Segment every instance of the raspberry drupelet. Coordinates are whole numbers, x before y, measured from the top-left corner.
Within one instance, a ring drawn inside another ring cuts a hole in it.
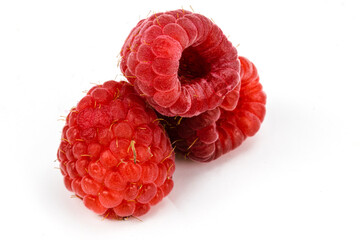
[[[247,59],[243,57],[239,57],[241,64],[241,83],[231,92],[226,97],[221,106],[191,118],[172,118],[162,117],[167,121],[164,121],[170,137],[178,152],[180,152],[190,159],[201,162],[209,162],[232,150],[240,145],[247,137],[252,136],[258,131],[265,116],[266,95],[262,90],[262,86],[259,82],[259,78],[256,67]]]
[[[175,170],[174,155],[169,139],[162,126],[158,123],[156,114],[136,93],[131,85],[125,82],[108,81],[103,84],[93,87],[68,114],[65,125],[62,131],[62,138],[57,154],[65,185],[68,190],[74,192],[83,202],[86,207],[98,214],[108,218],[120,218],[132,216],[138,217],[148,212],[151,206],[157,204],[172,190],[173,184],[172,176]]]
[[[226,37],[218,26],[202,15],[183,10],[177,10],[154,14],[146,19],[141,20],[136,27],[132,29],[123,46],[120,54],[122,58],[120,66],[122,72],[135,87],[136,91],[147,100],[150,105],[163,115],[168,116],[192,117],[217,107],[223,102],[225,96],[239,84],[240,78],[239,74],[240,66],[236,49]]]

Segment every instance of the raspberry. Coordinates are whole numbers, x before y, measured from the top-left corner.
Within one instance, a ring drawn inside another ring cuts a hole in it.
[[[124,44],[121,51],[122,60],[120,66],[123,73],[134,86],[137,92],[147,100],[150,105],[163,115],[170,116],[192,117],[217,107],[222,103],[225,96],[237,86],[240,80],[239,72],[240,68],[236,49],[223,34],[220,28],[207,18],[202,15],[183,10],[176,10],[152,15],[148,18],[140,21],[135,28],[131,31]]]
[[[193,160],[201,162],[209,162],[237,147],[249,136],[253,136],[259,129],[265,115],[266,96],[259,81],[257,70],[252,62],[243,57],[239,57],[241,64],[241,89],[240,84],[231,92],[226,97],[222,105],[192,118],[165,118],[168,128],[168,132],[178,151]],[[240,99],[236,97],[240,95]]]
[[[83,202],[85,206],[100,215],[110,218],[116,218],[132,216],[140,216],[148,212],[151,206],[156,204],[171,191],[173,184],[172,177],[175,168],[174,161],[174,154],[168,137],[162,126],[156,121],[156,115],[136,93],[130,84],[123,82],[108,81],[101,85],[93,87],[69,114],[66,119],[66,123],[63,129],[61,142],[57,154],[65,185],[68,190],[74,192]]]

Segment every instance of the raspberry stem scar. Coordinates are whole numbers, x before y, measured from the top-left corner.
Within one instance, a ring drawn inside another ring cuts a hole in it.
[[[141,21],[129,34],[122,48],[120,68],[122,72],[136,88],[138,93],[156,110],[161,114],[167,116],[193,117],[219,106],[223,102],[223,97],[236,87],[240,81],[239,65],[237,50],[213,21],[195,12],[190,4],[191,11],[181,9],[160,13],[155,13],[148,18]]]

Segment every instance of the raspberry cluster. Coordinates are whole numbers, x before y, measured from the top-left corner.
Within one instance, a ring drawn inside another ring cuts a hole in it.
[[[259,82],[259,78],[256,67],[247,59],[243,57],[239,57],[241,64],[241,89],[240,84],[231,92],[225,98],[223,104],[216,108],[191,118],[171,118],[162,116],[165,120],[165,125],[172,141],[176,145],[176,149],[190,159],[201,162],[209,162],[237,147],[249,136],[253,136],[259,129],[265,115],[266,94],[262,91],[262,86]]]
[[[183,10],[175,10],[153,15],[141,21],[132,29],[121,50],[121,70],[130,83],[125,82],[108,81],[91,89],[87,93],[70,112],[66,118],[57,155],[66,188],[82,200],[85,206],[97,214],[112,219],[142,216],[171,192],[174,184],[172,179],[175,169],[175,150],[190,159],[200,162],[209,162],[237,147],[249,136],[253,136],[259,129],[265,115],[266,96],[262,89],[256,67],[244,57],[239,57],[236,49],[224,35],[219,27],[210,20],[202,15]]]
[[[155,205],[170,192],[173,186],[172,176],[175,170],[174,155],[168,136],[158,123],[156,114],[135,92],[132,86],[125,82],[108,81],[101,85],[93,87],[69,114],[66,119],[66,123],[63,129],[61,142],[58,151],[58,157],[66,188],[74,193],[84,201],[84,205],[99,215],[124,217],[131,216],[141,216],[149,210],[151,205]]]
[[[130,33],[121,51],[121,70],[127,78],[135,87],[138,93],[143,95],[149,104],[162,114],[168,116],[192,117],[215,108],[221,104],[225,95],[235,88],[240,83],[240,66],[237,56],[237,50],[224,35],[219,27],[210,20],[202,15],[182,10],[155,14],[144,20],[140,21]]]

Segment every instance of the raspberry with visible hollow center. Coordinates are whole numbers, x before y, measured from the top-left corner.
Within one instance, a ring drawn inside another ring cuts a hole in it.
[[[224,35],[219,27],[203,15],[198,14],[183,10],[177,10],[154,14],[146,19],[140,21],[135,28],[131,31],[124,44],[121,51],[122,60],[120,66],[122,72],[135,87],[136,91],[146,99],[150,105],[163,115],[170,116],[192,117],[217,107],[222,103],[225,96],[237,86],[240,81],[240,65],[237,55],[237,50]]]
[[[183,154],[190,159],[201,162],[209,162],[232,150],[237,147],[249,136],[253,136],[259,129],[265,115],[266,94],[262,91],[262,86],[259,82],[259,78],[256,67],[247,59],[243,57],[239,57],[241,64],[241,83],[231,92],[226,96],[221,106],[191,118],[177,118],[162,117],[166,119],[165,126],[166,126],[171,139],[176,147],[177,151]]]
[[[125,82],[108,81],[103,84],[93,87],[79,102],[76,108],[73,108],[67,117],[62,133],[61,142],[57,154],[65,185],[68,190],[74,192],[83,202],[85,206],[98,214],[108,218],[121,218],[131,216],[138,217],[148,212],[151,206],[161,201],[171,190],[173,186],[172,176],[175,170],[174,155],[169,139],[162,126],[158,124],[155,113],[136,93],[131,85]]]

